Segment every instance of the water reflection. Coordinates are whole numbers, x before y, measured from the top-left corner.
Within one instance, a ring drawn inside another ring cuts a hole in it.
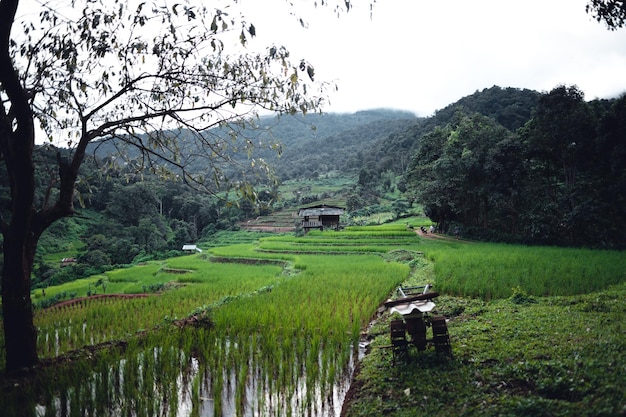
[[[75,360],[70,363],[49,368],[29,384],[19,384],[3,394],[0,404],[5,417],[20,416],[95,416],[99,417],[118,416],[146,417],[157,416],[202,417],[235,416],[247,417],[262,416],[292,416],[335,417],[340,415],[341,407],[349,386],[358,350],[356,344],[346,344],[344,348],[331,345],[320,345],[317,353],[310,350],[283,352],[273,357],[260,340],[218,340],[204,330],[196,330],[192,333],[182,332],[176,338],[147,340],[113,351],[101,352],[90,359]]]

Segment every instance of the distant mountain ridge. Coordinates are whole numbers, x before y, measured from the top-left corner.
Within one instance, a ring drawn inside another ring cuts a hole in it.
[[[354,175],[364,166],[379,172],[390,170],[400,175],[406,167],[417,142],[423,134],[450,123],[458,113],[466,114],[479,113],[491,118],[510,130],[515,130],[524,125],[531,117],[541,94],[531,90],[493,86],[464,97],[440,110],[429,118],[420,118],[409,112],[385,109],[365,110],[350,114],[329,113],[325,114],[310,113],[305,115],[262,116],[254,122],[255,129],[247,128],[241,133],[257,144],[261,143],[278,142],[282,145],[282,156],[271,150],[261,149],[257,153],[275,167],[281,179],[307,178],[333,171]],[[120,145],[117,141],[100,142],[89,144],[88,150],[101,158],[116,153]],[[209,132],[213,135],[227,135],[224,129],[216,128]],[[127,151],[132,156],[133,150],[128,147]]]
[[[389,170],[398,175],[404,172],[418,142],[420,137],[438,127],[443,127],[453,122],[454,118],[463,115],[478,113],[493,119],[509,130],[513,131],[523,126],[531,119],[536,108],[541,93],[529,89],[505,88],[494,86],[466,96],[438,111],[431,117],[418,120],[402,132],[393,132],[371,144],[370,148],[363,150],[364,158],[349,162],[350,167],[356,168],[365,166],[372,170],[380,173]]]

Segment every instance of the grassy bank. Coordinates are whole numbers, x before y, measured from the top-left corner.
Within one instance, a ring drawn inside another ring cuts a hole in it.
[[[437,290],[446,294],[467,291],[467,283],[481,276],[477,270],[491,275],[491,280],[477,280],[477,288],[492,288],[498,277],[511,277],[502,285],[517,286],[502,292],[509,296],[493,299],[494,292],[484,298],[445,295],[436,299],[436,314],[446,315],[453,351],[452,359],[436,355],[432,349],[422,353],[411,349],[408,355],[393,366],[389,335],[390,314],[384,313],[367,332],[368,351],[353,382],[350,401],[344,407],[344,417],[379,416],[561,416],[620,416],[626,411],[626,330],[624,319],[626,315],[626,283],[623,277],[623,257],[610,252],[511,247],[486,246],[456,243],[426,247],[427,258],[412,263],[415,267],[410,285],[436,281]],[[576,295],[532,296],[522,288],[551,293],[572,292]],[[578,284],[561,289],[563,280],[554,280],[562,275]],[[442,271],[449,271],[450,275],[441,277]],[[523,284],[534,281],[536,287]],[[603,288],[595,291],[586,291],[590,288]],[[514,266],[522,258],[517,271]]]

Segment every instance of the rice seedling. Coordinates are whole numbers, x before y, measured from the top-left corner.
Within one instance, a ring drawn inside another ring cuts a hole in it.
[[[291,261],[296,262],[297,258],[286,254],[276,253],[277,254],[257,252],[257,244],[239,244],[237,245],[214,248],[210,250],[211,254],[217,257],[229,258],[233,260],[238,259],[245,259],[248,263],[251,260],[256,260],[260,259],[265,260],[272,260]]]
[[[396,226],[393,228],[377,230],[367,226],[352,226],[343,231],[321,231],[313,230],[308,232],[308,236],[315,237],[320,236],[330,238],[332,237],[340,239],[361,238],[369,238],[386,237],[390,238],[395,237],[415,237],[416,235],[414,231],[410,230],[397,228],[403,226]]]
[[[406,225],[400,224],[384,224],[386,225],[366,226],[349,226],[345,228],[345,231],[350,232],[365,231],[378,233],[392,231],[406,231]]]
[[[231,297],[273,284],[281,279],[282,267],[275,265],[242,265],[222,263],[211,263],[206,260],[195,261],[190,259],[189,266],[199,268],[195,272],[185,275],[160,273],[164,282],[173,284],[185,282],[185,285],[171,285],[171,289],[160,294],[142,298],[111,298],[63,308],[54,308],[36,313],[36,321],[39,333],[38,348],[43,357],[55,356],[87,345],[122,339],[143,329],[150,329],[167,322],[186,317],[199,307],[214,302],[225,297]],[[181,277],[194,276],[193,284]],[[173,261],[171,265],[178,266],[180,261]],[[138,279],[142,276],[143,270],[139,270]]]
[[[369,320],[376,305],[399,282],[406,277],[408,270],[407,266],[396,264],[386,264],[377,256],[362,256],[354,255],[332,258],[309,255],[302,260],[308,266],[301,274],[274,287],[271,291],[247,300],[243,303],[235,302],[214,311],[213,316],[216,332],[224,331],[224,338],[243,346],[252,334],[257,334],[259,349],[248,361],[252,361],[250,368],[262,369],[264,376],[258,382],[264,391],[272,392],[277,388],[274,383],[283,388],[287,397],[298,397],[306,409],[317,403],[320,386],[327,387],[335,385],[342,373],[335,370],[340,362],[342,370],[347,366],[346,359],[358,340],[359,331]],[[328,262],[333,263],[333,276],[327,275]],[[234,358],[230,363],[239,363],[244,358]],[[280,409],[297,398],[282,405],[275,405]]]
[[[289,243],[295,246],[320,245],[350,246],[351,245],[370,245],[373,243],[387,245],[409,244],[413,244],[417,242],[416,235],[412,234],[407,236],[393,237],[386,238],[382,237],[377,237],[373,242],[372,238],[368,238],[350,237],[352,238],[343,237],[339,238],[325,237],[323,235],[302,237],[285,236],[259,239],[260,244],[271,242]]]
[[[170,260],[166,265],[153,265],[139,270],[136,276],[127,271],[114,273],[110,278],[118,282],[138,284],[158,277],[185,284],[149,297],[132,299],[110,299],[78,306],[41,311],[37,316],[41,337],[40,351],[46,356],[54,356],[84,346],[115,340],[129,340],[140,329],[162,328],[157,339],[150,335],[141,344],[126,347],[123,357],[108,357],[107,361],[118,361],[119,366],[106,377],[103,372],[85,372],[80,384],[93,386],[98,398],[87,398],[87,393],[69,387],[64,391],[74,396],[65,401],[84,411],[103,409],[104,398],[121,414],[147,415],[174,413],[174,408],[180,408],[180,401],[196,401],[209,395],[216,414],[233,411],[238,416],[248,409],[297,415],[323,406],[329,407],[326,392],[346,377],[348,364],[357,343],[360,330],[369,320],[379,302],[408,274],[408,266],[386,262],[377,255],[344,255],[337,257],[270,254],[254,251],[254,247],[243,246],[246,250],[237,250],[236,254],[248,253],[258,260],[290,261],[303,267],[298,275],[284,275],[282,264],[255,262],[251,264],[231,263],[213,263],[201,256],[181,257]],[[172,336],[169,323],[194,311],[210,311],[213,328],[209,331],[190,329]],[[218,248],[214,251],[222,257],[234,248]],[[187,358],[192,358],[200,364],[192,371]],[[140,392],[154,392],[139,401]],[[168,273],[174,269],[186,270],[184,274]],[[201,369],[204,375],[193,374]]]
[[[532,296],[555,296],[587,293],[626,281],[626,258],[621,251],[605,251],[575,248],[539,247],[482,243],[462,244],[453,244],[429,245],[423,249],[429,259],[434,260],[437,290],[453,294],[487,299],[510,297],[515,288],[520,288]]]
[[[309,245],[295,245],[291,243],[271,242],[264,242],[260,242],[259,249],[266,252],[295,253],[331,253],[342,252],[375,253],[385,253],[391,249],[395,245],[365,246],[339,243],[332,245],[327,244],[323,245],[307,244]]]
[[[416,244],[420,240],[413,231],[407,231],[405,227],[396,225],[391,227],[382,227],[378,229],[370,227],[362,227],[346,228],[346,231],[339,232],[329,231],[322,232],[312,231],[305,237],[291,237],[285,236],[260,239],[258,246],[258,250],[265,252],[300,253],[385,253],[400,246],[408,246]]]
[[[584,291],[594,286],[626,281],[621,253],[423,241],[402,225],[380,228],[361,227],[344,232],[312,233],[303,238],[283,236],[262,239],[257,243],[245,243],[210,249],[210,254],[184,256],[105,274],[110,285],[132,292],[144,286],[163,283],[161,292],[138,298],[104,298],[70,306],[36,311],[40,354],[47,359],[98,344],[121,347],[99,350],[90,361],[77,361],[56,373],[42,376],[41,381],[55,380],[25,389],[31,400],[17,398],[18,393],[0,395],[0,407],[7,405],[7,416],[32,414],[36,408],[48,415],[179,415],[183,409],[195,416],[210,412],[214,415],[315,415],[338,406],[353,370],[360,333],[370,320],[379,304],[402,282],[425,266],[413,258],[421,251],[434,263],[427,274],[433,274],[438,292],[467,294],[485,298],[509,298],[513,287],[529,294],[553,293],[560,286],[566,291]],[[380,254],[393,250],[387,257]],[[12,401],[23,405],[10,406]]]

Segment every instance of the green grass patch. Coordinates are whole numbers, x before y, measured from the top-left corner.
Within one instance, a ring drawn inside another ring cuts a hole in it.
[[[583,294],[606,288],[611,285],[626,282],[626,257],[624,251],[606,251],[583,249],[548,247],[534,247],[498,244],[452,242],[433,244],[424,247],[424,251],[434,263],[437,287],[440,291],[452,294],[486,299],[507,298],[512,294],[514,288],[520,288],[529,294],[539,296]]]
[[[388,224],[399,224],[408,226],[415,229],[420,227],[424,227],[428,228],[430,225],[434,224],[430,218],[423,216],[412,216],[408,217],[404,217],[393,221]]]
[[[384,224],[386,225],[372,226],[349,226],[345,228],[345,232],[372,232],[376,233],[393,232],[406,232],[407,230],[406,226],[401,224]]]
[[[385,253],[393,248],[394,245],[389,245],[391,244],[373,246],[357,245],[351,243],[345,244],[338,243],[332,244],[317,244],[312,243],[308,244],[302,244],[296,245],[292,243],[273,242],[265,241],[260,243],[259,250],[273,252],[296,253],[381,253]]]
[[[355,384],[358,389],[345,417],[370,416],[374,415],[428,417],[457,415],[472,416],[620,416],[626,404],[624,377],[626,373],[626,339],[623,334],[623,317],[626,312],[626,286],[622,284],[603,291],[577,296],[537,298],[534,302],[521,305],[508,299],[486,302],[450,297],[436,299],[439,308],[447,313],[455,311],[448,324],[454,356],[451,360],[439,357],[432,351],[420,352],[412,351],[395,366],[391,366],[391,352],[380,347],[389,344],[388,317],[384,317],[371,332],[373,339],[369,353],[362,362]]]
[[[356,216],[351,218],[352,222],[357,224],[376,225],[380,225],[385,224],[391,221],[395,218],[395,214],[391,212],[382,212],[378,213],[365,216]]]
[[[43,289],[37,289],[32,292],[32,299],[35,304],[39,303],[43,300],[54,298],[58,299],[59,301],[74,298],[86,296],[88,291],[91,289],[96,289],[95,285],[98,281],[103,279],[105,275],[98,275],[92,277],[80,279],[59,285],[50,287]]]
[[[285,236],[265,238],[260,240],[258,247],[260,251],[295,253],[385,253],[400,246],[415,245],[420,239],[412,232],[407,233],[399,227],[370,228],[369,227],[339,232],[328,231],[316,233],[312,232],[303,237]]]
[[[199,246],[203,248],[210,248],[234,245],[243,244],[248,244],[253,243],[264,237],[276,236],[276,233],[259,232],[242,230],[240,231],[219,231],[200,241]]]
[[[414,231],[408,230],[401,230],[397,228],[385,228],[381,229],[371,228],[373,226],[351,226],[349,230],[347,227],[345,231],[323,231],[313,230],[308,233],[307,236],[314,237],[324,237],[328,238],[331,237],[345,239],[356,238],[354,239],[363,238],[376,238],[383,237],[381,238],[402,237],[415,237],[416,235]],[[357,229],[351,229],[353,227]]]
[[[266,253],[257,251],[258,245],[256,244],[239,244],[223,247],[219,247],[210,249],[210,253],[215,256],[236,259],[250,259],[273,260],[296,261],[298,257],[289,254],[279,253]]]

